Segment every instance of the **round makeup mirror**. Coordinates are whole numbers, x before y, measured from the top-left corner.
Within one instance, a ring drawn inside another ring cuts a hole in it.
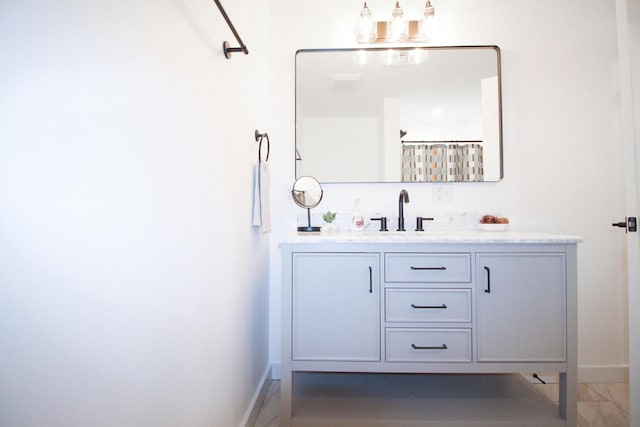
[[[320,231],[320,227],[316,226],[312,227],[310,217],[310,209],[319,205],[323,195],[323,191],[319,182],[315,178],[308,176],[302,176],[295,181],[292,190],[292,196],[295,203],[299,206],[307,209],[307,216],[308,222],[307,226],[301,226],[297,228],[298,231],[305,232],[313,232]]]

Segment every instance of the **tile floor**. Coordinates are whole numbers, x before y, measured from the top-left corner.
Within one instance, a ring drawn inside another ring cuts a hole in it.
[[[578,427],[629,427],[629,391],[627,383],[581,383],[578,387]],[[280,395],[280,381],[272,381],[268,392],[254,427],[279,427]],[[558,402],[558,389],[557,384],[538,384],[534,386],[552,400]]]

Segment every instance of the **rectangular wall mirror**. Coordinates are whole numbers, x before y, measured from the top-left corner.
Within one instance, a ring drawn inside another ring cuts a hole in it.
[[[299,50],[296,54],[296,177],[311,176],[324,183],[389,182],[463,182],[498,181],[503,178],[502,152],[500,49],[496,46],[469,46],[465,47],[409,47],[391,48]]]

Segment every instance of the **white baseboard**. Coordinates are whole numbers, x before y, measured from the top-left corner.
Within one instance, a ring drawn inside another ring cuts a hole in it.
[[[272,376],[271,374],[272,370],[270,366],[268,366],[264,373],[256,390],[241,422],[239,427],[253,427],[259,414],[260,409],[269,389],[270,383]]]
[[[629,374],[629,365],[622,365],[618,366],[578,366],[578,382],[583,383],[614,382],[628,382]]]

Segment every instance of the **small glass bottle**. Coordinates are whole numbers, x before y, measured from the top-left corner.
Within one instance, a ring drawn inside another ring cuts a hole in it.
[[[359,203],[359,199],[354,199],[354,206],[350,220],[350,227],[352,231],[361,231],[365,228],[365,223],[364,218],[360,212]]]

